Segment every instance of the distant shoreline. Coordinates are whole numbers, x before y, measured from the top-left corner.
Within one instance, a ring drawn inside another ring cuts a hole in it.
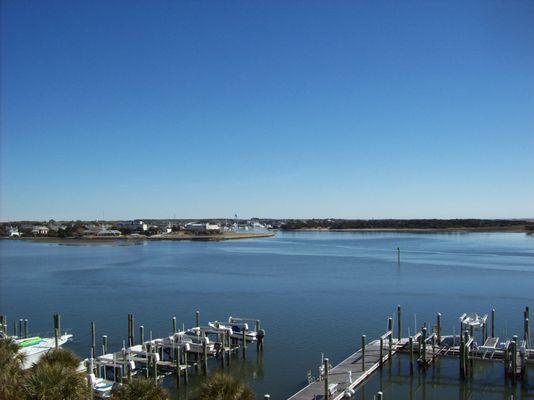
[[[508,226],[506,227],[465,227],[443,228],[344,228],[340,229],[332,228],[308,228],[286,229],[282,231],[287,232],[364,232],[394,232],[417,233],[437,233],[444,232],[442,233],[481,232],[495,232],[524,233],[529,233],[525,226]]]
[[[137,236],[139,237],[129,236],[105,237],[69,237],[65,238],[41,236],[35,237],[23,237],[17,238],[1,237],[0,239],[16,241],[29,241],[39,243],[44,243],[70,245],[86,245],[109,244],[140,244],[144,242],[159,241],[216,241],[235,240],[261,238],[271,237],[276,234],[268,232],[266,233],[227,233],[207,235],[196,235],[174,234],[160,235],[149,237]]]

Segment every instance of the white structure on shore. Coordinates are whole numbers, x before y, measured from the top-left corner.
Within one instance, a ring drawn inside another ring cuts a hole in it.
[[[190,232],[197,233],[217,233],[221,232],[221,228],[218,224],[204,223],[191,222],[185,225],[185,229]]]
[[[9,227],[9,237],[21,237],[22,234],[19,232],[18,227]]]
[[[49,229],[48,227],[44,226],[34,226],[32,229],[31,233],[36,236],[36,235],[40,235],[44,236],[48,235]]]
[[[144,232],[148,230],[148,224],[144,222],[141,220],[133,220],[131,221],[125,221],[117,223],[116,226],[120,229],[127,229],[131,231],[132,232]]]

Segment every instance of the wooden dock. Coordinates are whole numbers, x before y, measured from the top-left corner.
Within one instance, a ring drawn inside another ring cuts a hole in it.
[[[393,333],[389,331],[380,338],[365,345],[365,351],[359,350],[337,365],[329,371],[327,380],[323,375],[318,381],[313,382],[289,398],[289,400],[317,400],[326,399],[326,388],[328,388],[329,396],[329,400],[338,400],[343,398],[348,390],[353,390],[356,388],[369,377],[384,363],[396,354],[399,349],[407,345],[409,339],[403,339],[400,341],[393,339],[389,343],[389,336]],[[388,347],[391,342],[391,349]]]

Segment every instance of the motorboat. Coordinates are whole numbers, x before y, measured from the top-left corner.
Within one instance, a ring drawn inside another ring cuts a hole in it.
[[[22,369],[29,369],[43,357],[43,356],[56,347],[56,340],[54,337],[50,338],[42,338],[38,336],[24,338],[12,337],[15,342],[19,345],[19,353],[24,356],[22,367]],[[66,333],[58,337],[57,343],[59,348],[74,336]],[[2,337],[7,337],[5,334],[1,333]]]

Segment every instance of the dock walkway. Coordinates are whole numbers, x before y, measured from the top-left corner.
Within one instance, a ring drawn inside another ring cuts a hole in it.
[[[364,360],[365,368],[362,368],[362,351],[361,349],[356,352],[330,370],[328,374],[328,385],[330,393],[330,399],[335,400],[343,399],[346,390],[350,389],[353,390],[358,386],[376,370],[380,367],[381,361],[380,339],[377,339],[365,345],[365,358]],[[325,400],[325,379],[313,382],[289,398],[288,400]],[[391,352],[389,350],[389,345],[387,342],[383,344],[382,355],[382,363],[395,355],[398,349],[403,347],[408,344],[408,339],[402,339],[400,342],[393,338]]]

